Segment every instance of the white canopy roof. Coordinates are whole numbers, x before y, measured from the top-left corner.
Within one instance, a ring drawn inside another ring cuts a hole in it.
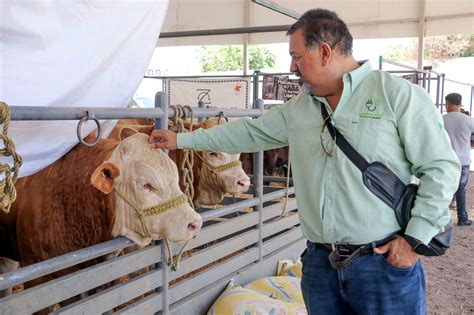
[[[474,0],[321,0],[317,1],[299,0],[277,0],[271,1],[259,0],[271,5],[291,11],[299,15],[310,9],[319,7],[335,11],[348,25],[353,36],[358,39],[374,38],[419,37],[421,33],[427,36],[468,33],[474,33]],[[161,36],[180,34],[169,34],[169,32],[175,32],[271,26],[283,26],[292,24],[295,20],[290,17],[248,0],[171,0],[162,30]],[[159,46],[200,45],[209,44],[241,44],[246,42],[246,34],[232,35],[172,37],[159,39]],[[248,35],[248,44],[255,44],[287,42],[284,27],[276,32],[254,33]]]

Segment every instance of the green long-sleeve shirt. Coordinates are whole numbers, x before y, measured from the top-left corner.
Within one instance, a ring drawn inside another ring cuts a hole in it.
[[[178,134],[177,147],[231,153],[252,152],[280,147],[289,144],[295,190],[303,235],[311,241],[323,243],[346,242],[350,244],[363,244],[384,238],[400,229],[392,209],[375,196],[363,185],[361,173],[338,147],[331,158],[322,151],[320,135],[323,124],[320,106],[325,106],[332,115],[334,125],[368,162],[379,161],[386,165],[406,183],[410,182],[412,174],[420,179],[418,195],[406,233],[426,243],[449,222],[448,204],[457,188],[460,174],[460,166],[442,124],[442,118],[426,92],[420,87],[382,71],[373,70],[369,62],[365,62],[359,68],[343,75],[344,86],[342,96],[333,114],[325,98],[301,94],[285,104],[269,111],[257,119],[243,119],[206,130],[201,129],[191,134]],[[326,130],[322,141],[329,137]]]

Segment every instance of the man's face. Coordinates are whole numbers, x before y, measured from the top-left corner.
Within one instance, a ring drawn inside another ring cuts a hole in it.
[[[450,106],[451,106],[449,102],[447,101],[446,100],[445,107],[446,112],[448,112],[449,114],[450,110]]]
[[[306,47],[302,28],[290,35],[289,46],[289,53],[292,59],[291,60],[290,71],[294,73],[302,79],[303,81],[311,86],[315,94],[320,81],[323,76],[323,69],[319,55],[318,48],[310,49]]]
[[[446,112],[454,112],[459,111],[461,110],[461,106],[457,105],[455,105],[451,103],[448,101],[447,100],[445,104],[446,108]]]

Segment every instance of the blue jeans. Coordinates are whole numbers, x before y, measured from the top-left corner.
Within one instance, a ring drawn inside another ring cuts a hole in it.
[[[346,268],[338,270],[333,269],[328,260],[329,251],[308,242],[307,249],[302,258],[303,268],[301,287],[308,314],[312,315],[317,314],[343,315],[350,314],[426,314],[425,280],[421,262],[419,261],[409,269],[404,269],[392,266],[385,259],[383,255],[364,255],[357,258]]]
[[[466,189],[468,181],[469,176],[469,172],[470,166],[468,165],[464,165],[461,169],[461,174],[458,188],[455,194],[458,220],[463,221],[468,219],[468,215],[466,209]]]

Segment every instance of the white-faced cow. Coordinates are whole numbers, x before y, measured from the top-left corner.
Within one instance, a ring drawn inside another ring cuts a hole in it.
[[[0,223],[5,228],[8,222],[16,222],[16,238],[19,254],[22,266],[27,265],[105,241],[118,236],[126,236],[140,246],[147,245],[150,241],[165,238],[173,242],[183,242],[196,236],[202,226],[202,218],[190,207],[186,197],[179,188],[177,167],[166,154],[159,150],[153,149],[147,144],[148,136],[126,128],[122,132],[123,141],[102,140],[94,147],[90,148],[79,145],[59,160],[34,175],[18,180],[16,185],[18,197],[8,217],[0,216]]]
[[[194,164],[193,169],[194,181],[193,185],[195,194],[193,200],[195,206],[204,205],[213,205],[221,202],[225,194],[239,194],[248,190],[250,184],[250,180],[243,170],[239,158],[240,154],[229,154],[221,152],[197,152],[194,158]],[[142,120],[121,120],[108,138],[115,138],[119,133],[121,128],[125,126],[135,128],[143,133],[150,134],[155,127]],[[193,126],[193,130],[200,128],[208,129],[225,122],[223,119],[211,118]],[[180,167],[183,157],[183,150],[174,150],[169,152],[170,158]],[[184,183],[181,169],[179,169],[180,175],[180,186],[184,190]],[[185,128],[189,130],[189,122],[185,122]],[[170,122],[169,127],[174,126]]]

